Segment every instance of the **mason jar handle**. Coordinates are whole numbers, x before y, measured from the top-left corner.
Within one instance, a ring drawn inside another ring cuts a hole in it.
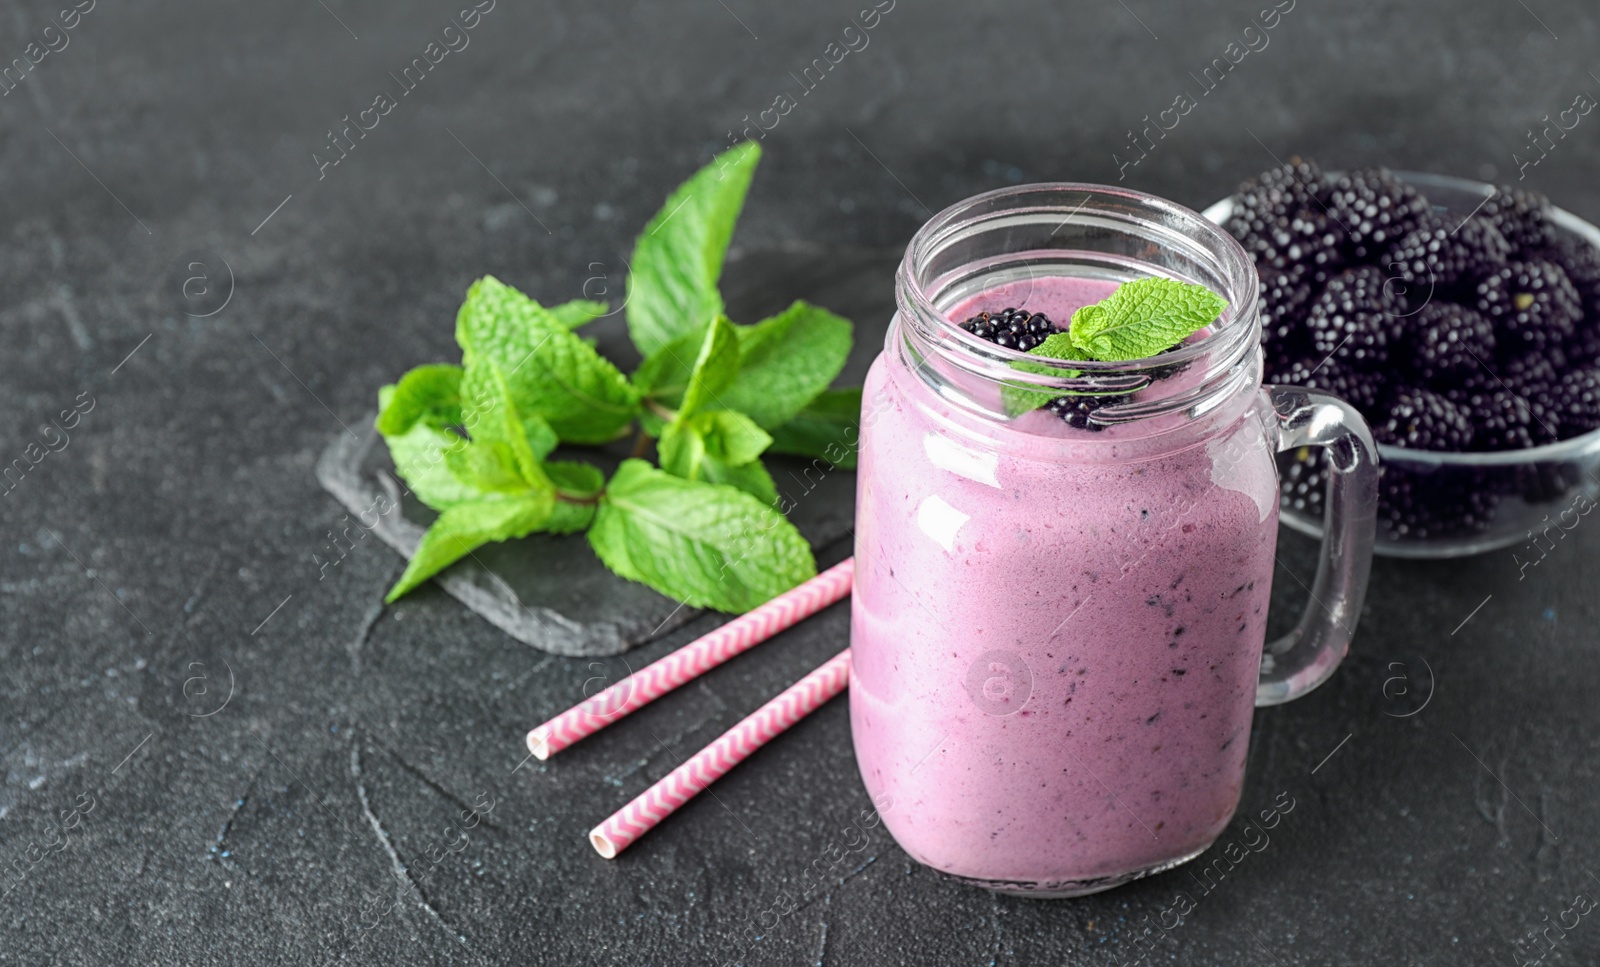
[[[1297,387],[1266,386],[1276,420],[1278,452],[1311,446],[1324,448],[1328,477],[1323,541],[1316,576],[1310,591],[1311,599],[1293,631],[1265,646],[1256,695],[1256,706],[1278,705],[1306,694],[1328,679],[1346,654],[1360,615],[1370,571],[1375,538],[1379,472],[1376,448],[1367,425],[1358,412],[1337,398]]]

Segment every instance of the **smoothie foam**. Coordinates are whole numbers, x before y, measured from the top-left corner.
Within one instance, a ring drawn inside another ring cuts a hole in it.
[[[855,749],[867,789],[896,803],[883,820],[910,855],[939,870],[996,885],[1068,892],[1199,852],[1225,828],[1239,799],[1266,618],[1277,528],[1275,472],[1252,407],[1222,434],[1173,435],[1169,446],[1123,446],[1114,434],[1072,430],[1045,410],[969,432],[952,432],[951,404],[933,392],[891,346],[878,358],[866,382],[859,485],[850,700]],[[1046,313],[1062,326],[1076,307],[1103,299],[1114,282],[1051,276],[1002,286],[950,309],[951,320],[1014,305]]]

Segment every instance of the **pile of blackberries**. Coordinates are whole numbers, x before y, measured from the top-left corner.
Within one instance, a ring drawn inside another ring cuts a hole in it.
[[[960,324],[963,329],[995,344],[1022,352],[1027,352],[1042,343],[1049,336],[1061,330],[1044,314],[1008,306],[996,312],[981,312]]]
[[[1250,253],[1260,274],[1266,381],[1316,388],[1345,399],[1363,413],[1379,442],[1416,450],[1454,452],[1526,449],[1600,429],[1600,249],[1555,228],[1547,199],[1537,193],[1502,186],[1474,212],[1445,212],[1385,168],[1373,168],[1332,175],[1299,158],[1242,184],[1226,227]],[[1381,519],[1390,539],[1445,537],[1486,528],[1501,495],[1528,489],[1527,477],[1496,470],[1469,482],[1463,474],[1435,480],[1385,471]],[[1285,465],[1281,484],[1289,506],[1320,515],[1323,483],[1317,451],[1301,451]]]

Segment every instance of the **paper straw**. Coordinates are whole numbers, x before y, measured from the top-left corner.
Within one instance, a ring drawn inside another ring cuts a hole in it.
[[[530,731],[526,740],[529,751],[541,761],[600,729],[850,594],[853,580],[853,558],[849,558],[798,586],[688,644]]]
[[[611,859],[755,751],[842,691],[848,682],[850,651],[846,649],[733,727],[591,831],[588,839],[603,858]]]

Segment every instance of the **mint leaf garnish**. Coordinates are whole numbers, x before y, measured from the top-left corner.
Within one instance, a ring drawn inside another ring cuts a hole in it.
[[[659,443],[660,464],[663,470],[688,480],[700,480],[734,486],[770,504],[777,501],[776,485],[758,457],[771,444],[772,438],[747,416],[729,410],[712,410],[681,418],[665,428]]]
[[[1147,277],[1122,284],[1106,299],[1097,304],[1081,308],[1073,314],[1069,331],[1072,344],[1093,359],[1103,361],[1124,361],[1151,357],[1180,343],[1191,334],[1214,321],[1227,306],[1227,302],[1205,286],[1157,277]]]
[[[693,607],[706,607],[728,612],[745,612],[816,574],[810,546],[789,521],[759,499],[730,486],[688,481],[654,468],[642,460],[626,460],[609,483],[587,536],[597,555],[617,574],[646,584]]]
[[[1028,384],[1008,383],[1001,386],[1002,403],[1008,416],[1014,417],[1042,406],[1061,395],[1070,395],[1059,392],[1042,390]],[[1093,358],[1074,344],[1069,332],[1058,332],[1049,336],[1041,343],[1028,351],[1029,355],[1072,361],[1081,361]],[[1047,365],[1018,360],[1011,363],[1011,368],[1024,372],[1068,378],[1081,375],[1081,371],[1065,370]]]
[[[457,316],[457,339],[462,348],[467,371],[463,387],[464,398],[481,386],[482,373],[473,371],[480,358],[500,365],[519,409],[544,418],[563,441],[584,444],[600,444],[615,438],[634,418],[638,409],[638,396],[626,378],[594,348],[560,324],[550,312],[520,292],[488,275],[473,284]]]
[[[1182,343],[1190,335],[1214,321],[1227,306],[1227,301],[1204,286],[1158,277],[1148,277],[1121,284],[1103,301],[1076,309],[1068,330],[1050,335],[1027,355],[1070,361],[1125,361],[1152,357]],[[1011,383],[1001,386],[1002,406],[1012,418],[1042,406],[1059,397],[1092,394],[1042,390],[1030,384]],[[1082,373],[1019,360],[1010,364],[1014,370],[1073,379]]]
[[[863,391],[858,388],[824,391],[808,403],[788,422],[771,430],[773,441],[768,451],[821,459],[841,469],[854,469],[856,464]]]
[[[683,184],[669,198],[638,239],[634,249],[628,286],[627,324],[635,346],[647,357],[674,339],[699,328],[723,310],[723,302],[717,287],[726,251],[761,153],[758,144],[748,141],[727,150]]]
[[[803,301],[797,301],[783,312],[751,326],[738,328],[741,358],[739,377],[721,396],[724,406],[747,414],[758,424],[769,431],[789,421],[835,379],[845,363],[852,341],[852,325],[848,320]]]

